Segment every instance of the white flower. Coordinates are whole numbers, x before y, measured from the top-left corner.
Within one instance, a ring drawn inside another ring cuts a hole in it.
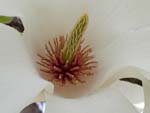
[[[137,102],[137,96],[133,95],[123,85],[123,87],[127,92],[121,90],[120,92],[115,86],[111,86],[114,81],[124,77],[135,77],[142,80],[145,94],[145,105],[146,105],[144,113],[149,113],[150,98],[148,96],[150,93],[150,84],[148,78],[150,77],[149,73],[150,65],[150,41],[149,34],[150,17],[147,12],[149,9],[149,5],[150,1],[122,0],[124,1],[116,0],[114,1],[102,0],[85,1],[81,0],[43,0],[45,1],[37,0],[0,0],[0,14],[5,15],[13,15],[21,17],[25,26],[25,32],[22,36],[18,32],[3,25],[0,25],[0,70],[1,74],[0,81],[0,108],[3,113],[18,113],[38,95],[43,88],[50,83],[48,92],[53,92],[53,84],[45,81],[40,77],[35,65],[37,53],[42,50],[44,45],[49,39],[59,35],[63,35],[70,31],[73,26],[76,19],[86,11],[89,15],[90,19],[88,30],[85,34],[87,42],[93,47],[95,56],[99,63],[99,70],[96,76],[94,86],[88,86],[84,85],[81,89],[85,89],[79,93],[84,93],[85,90],[87,95],[74,99],[65,98],[53,94],[49,95],[47,102],[46,113],[99,113],[139,113],[131,103],[136,104]],[[121,92],[128,95],[129,93],[131,101],[124,97]],[[79,90],[78,89],[70,88],[71,91],[75,90],[79,92]],[[131,91],[135,89],[130,84]],[[31,53],[32,59],[30,59],[29,53]],[[141,98],[139,101],[143,101]]]

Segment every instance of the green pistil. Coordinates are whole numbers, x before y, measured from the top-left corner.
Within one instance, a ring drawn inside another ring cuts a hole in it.
[[[84,14],[77,23],[72,31],[67,38],[67,41],[64,48],[63,55],[64,59],[67,64],[71,64],[74,57],[78,48],[79,48],[79,45],[82,39],[84,33],[87,28],[88,24],[88,15],[86,14]]]

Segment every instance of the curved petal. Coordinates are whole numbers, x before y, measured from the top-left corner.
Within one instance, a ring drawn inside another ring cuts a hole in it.
[[[112,85],[112,83],[121,78],[127,78],[125,77],[130,78],[137,78],[142,81],[144,93],[144,97],[145,103],[144,113],[149,113],[150,109],[149,110],[150,100],[149,96],[150,86],[150,80],[146,77],[144,76],[149,76],[149,73],[145,71],[140,68],[131,66],[127,67],[125,67],[119,70],[112,72],[110,76],[111,76],[108,80],[107,79],[101,87],[102,88],[107,87],[111,85]]]
[[[66,112],[75,113],[80,113],[84,112],[88,113],[92,112],[97,113],[101,112],[108,113],[112,112],[113,113],[119,112],[120,113],[135,113],[133,112],[138,113],[128,100],[125,99],[124,96],[122,96],[119,91],[113,88],[115,87],[110,87],[114,82],[122,78],[130,77],[133,78],[137,78],[141,80],[142,80],[143,84],[144,91],[145,103],[144,113],[149,113],[149,109],[150,101],[149,97],[150,85],[150,80],[148,80],[145,76],[145,75],[150,74],[139,68],[131,66],[127,67],[125,67],[116,71],[114,71],[111,73],[110,74],[111,78],[110,78],[106,81],[105,82],[96,93],[97,94],[92,94],[86,97],[75,99],[68,99],[56,96],[49,96],[49,98],[47,102],[46,113],[51,113],[49,112],[58,113]],[[115,105],[114,103],[115,101]]]
[[[149,72],[150,62],[149,55],[150,57],[149,48],[149,38],[150,34],[149,32],[149,28],[144,28],[134,31],[129,31],[120,35],[121,38],[120,38],[114,42],[109,46],[101,51],[102,53],[98,52],[101,54],[99,55],[101,62],[101,68],[100,75],[105,75],[103,80],[102,79],[97,82],[97,87],[98,85],[98,83],[103,83],[102,81],[108,79],[109,79],[110,76],[111,75],[106,73],[111,73],[111,70],[116,69],[122,67],[131,65],[132,66],[136,66]],[[140,101],[144,101],[143,98],[143,94],[141,93],[142,89],[140,87],[138,88],[136,87],[137,90],[136,91],[141,92],[133,96],[133,93],[131,92],[125,92],[124,94],[129,96],[132,101],[134,104],[138,102],[140,100]],[[129,88],[130,86],[130,90],[135,91],[135,86],[133,88],[132,85],[128,85]],[[150,76],[147,74],[142,75],[146,77],[146,78],[150,78]],[[126,90],[128,90],[126,86]],[[139,98],[140,96],[140,99]]]
[[[121,92],[121,94],[123,94],[129,101],[130,102],[140,111],[142,111],[144,108],[144,106],[141,106],[141,103],[144,103],[144,98],[143,87],[141,86],[136,85],[138,84],[134,84],[127,82],[118,80],[118,81],[115,82],[112,87]]]
[[[113,33],[112,29],[108,29],[110,27],[106,20],[110,17],[112,12],[114,8],[120,4],[119,0],[110,1],[100,0],[89,1],[79,0],[73,1],[75,0],[46,0],[42,1],[38,0],[33,0],[29,3],[35,8],[32,11],[32,15],[33,15],[29,22],[27,27],[30,32],[32,36],[32,39],[31,37],[27,37],[26,41],[31,43],[31,47],[35,50],[35,52],[42,50],[44,44],[50,39],[60,35],[66,35],[73,27],[76,21],[80,16],[81,15],[86,12],[89,14],[90,20],[89,24],[90,22],[89,28],[85,35],[86,39],[90,42],[92,43],[96,40],[100,42],[99,47],[101,47],[107,44],[108,45],[111,41],[115,39],[115,37],[108,38],[113,34]],[[101,37],[103,38],[101,40],[100,36]],[[105,34],[107,33],[107,37]],[[102,24],[105,23],[105,25]],[[107,32],[106,31],[107,28]]]
[[[41,79],[34,66],[28,54],[22,38],[20,34],[18,32],[11,29],[8,29],[8,27],[2,26],[0,26],[0,70],[1,74],[0,81],[0,97],[1,103],[0,101],[1,110],[2,112],[11,113],[15,113],[21,111],[21,107],[22,108],[30,102],[31,102],[31,99],[35,97],[48,83]],[[51,84],[51,86],[51,91],[53,88]]]
[[[149,113],[150,109],[149,107],[150,105],[150,96],[149,98],[150,92],[150,80],[145,80],[144,83],[144,92],[145,100],[145,104],[144,113]]]
[[[114,89],[110,87],[110,88],[103,89],[99,92],[95,94],[86,97],[75,99],[70,99],[54,96],[50,96],[47,102],[46,109],[46,113],[68,113],[66,112],[73,113],[101,113],[99,112],[106,113],[138,113],[132,105],[133,104],[130,104],[128,100],[124,98],[125,97],[121,95],[120,92],[119,92]]]
[[[38,72],[37,72],[33,63],[31,60],[24,43],[24,40],[21,35],[16,31],[15,30],[3,25],[0,25],[0,73],[0,100],[1,100],[0,104],[1,108],[1,112],[8,113],[19,113],[23,107],[24,107],[29,104],[32,100],[48,83],[41,79],[39,76]],[[53,90],[53,86],[54,85],[50,84],[51,88],[51,90]]]

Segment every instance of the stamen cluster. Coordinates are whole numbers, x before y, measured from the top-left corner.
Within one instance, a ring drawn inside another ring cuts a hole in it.
[[[86,81],[82,80],[81,81],[82,76],[87,76],[94,75],[93,70],[96,66],[97,62],[95,61],[93,56],[92,55],[91,56],[92,50],[89,46],[89,45],[82,47],[84,41],[80,42],[79,47],[76,52],[71,63],[69,64],[66,62],[65,61],[63,57],[63,51],[65,44],[67,40],[64,36],[61,36],[56,38],[52,41],[49,41],[45,46],[45,55],[43,56],[39,54],[37,55],[40,57],[40,61],[37,63],[41,66],[40,70],[43,72],[47,73],[46,78],[47,80],[52,81],[58,82],[62,84],[66,84],[68,82],[72,84],[82,83]]]
[[[41,67],[41,71],[46,73],[48,74],[46,77],[47,80],[56,81],[62,84],[66,84],[68,82],[72,84],[73,84],[81,83],[86,82],[80,79],[84,76],[87,76],[94,75],[93,70],[95,67],[96,69],[96,63],[97,63],[94,59],[94,57],[90,54],[92,53],[92,49],[89,46],[89,45],[82,47],[83,45],[83,35],[87,27],[88,23],[88,15],[86,14],[84,14],[79,20],[70,34],[65,37],[64,36],[56,37],[53,41],[49,41],[45,46],[45,55],[43,56],[39,54],[40,60],[38,63]]]

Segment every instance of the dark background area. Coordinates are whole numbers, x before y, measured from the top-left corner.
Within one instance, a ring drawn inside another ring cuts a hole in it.
[[[41,111],[36,103],[32,103],[34,104],[31,104],[22,110],[20,113],[42,113],[42,111]]]

